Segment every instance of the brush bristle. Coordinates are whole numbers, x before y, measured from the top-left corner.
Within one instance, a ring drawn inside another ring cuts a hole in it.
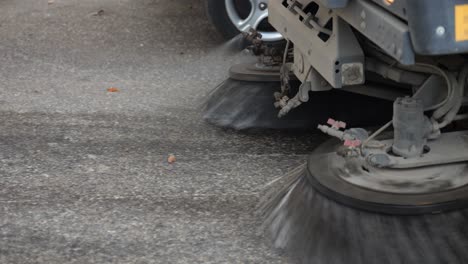
[[[285,250],[292,259],[300,263],[408,263],[468,263],[468,210],[464,210],[434,215],[410,216],[396,216],[372,213],[346,207],[331,200],[316,192],[309,182],[303,166],[302,172],[296,172],[292,182],[288,182],[287,188],[275,188],[276,195],[269,194],[268,198],[261,201],[260,212],[265,218],[264,228],[276,248]]]
[[[390,101],[370,97],[336,90],[320,92],[314,92],[307,102],[292,110],[284,117],[278,118],[279,109],[274,107],[275,99],[273,94],[280,90],[280,82],[264,82],[242,81],[229,78],[220,84],[207,96],[207,100],[201,106],[204,119],[210,123],[219,126],[238,130],[255,129],[306,130],[316,130],[317,125],[325,122],[330,116],[340,120],[346,120],[348,126],[373,125],[380,125],[382,121],[391,119],[392,113],[392,106]],[[297,80],[291,83],[292,88],[290,96],[294,96],[300,84]]]
[[[275,99],[273,93],[279,90],[280,85],[279,82],[256,82],[240,81],[229,78],[222,83],[212,92],[203,106],[203,118],[214,125],[240,130],[251,129],[275,129],[298,128],[310,128],[307,123],[301,122],[290,117],[284,120],[277,118],[278,110],[274,106]]]

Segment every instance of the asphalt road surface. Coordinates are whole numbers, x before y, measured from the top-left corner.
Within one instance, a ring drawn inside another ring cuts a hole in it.
[[[202,1],[123,0],[1,0],[0,5],[0,263],[286,263],[287,259],[279,252],[272,249],[259,228],[260,220],[254,213],[263,185],[299,165],[315,143],[314,136],[274,132],[240,133],[211,126],[201,120],[199,106],[208,92],[226,77],[228,66],[241,56],[227,55],[222,46],[223,42],[206,19]],[[174,154],[177,160],[173,165],[167,162],[168,154]],[[119,92],[107,92],[108,87],[116,87]]]

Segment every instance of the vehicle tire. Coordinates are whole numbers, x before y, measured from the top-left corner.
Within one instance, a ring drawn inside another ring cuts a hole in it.
[[[273,27],[269,24],[267,19],[268,13],[267,7],[268,1],[264,0],[205,0],[206,10],[208,18],[225,39],[230,39],[238,35],[242,31],[246,31],[250,27],[255,29],[261,33],[263,41],[272,42],[282,40],[281,34],[275,31]]]

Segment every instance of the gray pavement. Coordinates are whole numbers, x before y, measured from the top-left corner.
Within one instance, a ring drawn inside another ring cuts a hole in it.
[[[226,54],[219,37],[205,18],[202,1],[122,0],[56,0],[48,4],[46,0],[2,0],[0,4],[0,263],[287,263],[285,257],[271,248],[259,229],[260,221],[255,214],[255,207],[263,186],[301,163],[316,141],[312,135],[295,135],[276,132],[240,133],[211,126],[200,120],[199,106],[208,92],[226,77],[229,64],[246,58]],[[167,154],[174,154],[178,160],[173,164],[167,164]],[[107,87],[117,87],[120,92],[108,93]],[[94,15],[100,10],[105,11],[100,15]]]

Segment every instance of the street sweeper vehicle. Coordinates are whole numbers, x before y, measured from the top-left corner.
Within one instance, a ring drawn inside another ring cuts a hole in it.
[[[464,130],[468,118],[466,85],[468,74],[468,0],[278,0],[268,2],[269,22],[285,40],[264,42],[260,33],[251,28],[244,34],[250,50],[258,59],[255,63],[234,65],[230,70],[228,80],[219,86],[207,103],[204,116],[210,122],[235,128],[261,127],[290,129],[306,126],[313,126],[330,137],[309,156],[305,164],[281,180],[281,186],[271,191],[262,202],[261,211],[265,217],[267,229],[275,247],[285,249],[294,260],[305,263],[468,263],[468,130]],[[252,0],[250,5],[259,5],[267,2]],[[368,129],[378,123],[380,127]]]

